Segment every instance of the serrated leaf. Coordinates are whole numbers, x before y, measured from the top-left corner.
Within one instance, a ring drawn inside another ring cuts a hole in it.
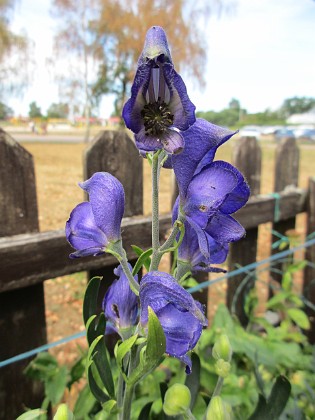
[[[15,419],[18,420],[33,420],[38,419],[41,415],[46,413],[46,411],[41,409],[33,409],[35,410],[30,410],[24,413],[17,418]]]
[[[191,355],[192,365],[192,370],[191,374],[186,376],[185,385],[189,388],[191,395],[191,401],[190,408],[192,409],[194,405],[197,398],[200,385],[200,380],[201,366],[199,357],[196,353],[192,353]]]
[[[269,413],[268,419],[278,419],[285,407],[290,396],[291,390],[291,386],[289,382],[285,376],[279,375],[277,378],[270,395],[268,399],[268,403]]]
[[[98,293],[99,291],[100,283],[102,279],[102,277],[93,277],[89,282],[87,288],[85,292],[83,306],[83,318],[85,326],[87,322],[90,317],[95,314],[97,306]]]
[[[87,364],[92,360],[94,361],[96,366],[102,382],[105,388],[108,393],[112,399],[115,395],[115,392],[113,379],[111,369],[108,358],[105,344],[104,339],[104,335],[99,335],[90,345],[87,358]],[[90,327],[93,326],[91,322]]]
[[[93,375],[92,369],[93,361],[89,361],[87,367],[87,376],[89,387],[93,395],[96,399],[98,401],[102,404],[110,400],[110,398],[98,385]]]
[[[311,329],[310,328],[310,323],[309,319],[305,313],[301,309],[295,308],[289,308],[287,311],[288,314],[292,321],[301,328],[305,330]]]
[[[166,348],[166,341],[163,329],[158,318],[152,309],[148,306],[148,335],[146,353],[146,357],[148,362],[153,364],[158,363],[165,352]]]
[[[123,360],[126,355],[131,349],[135,343],[138,337],[138,335],[136,334],[123,342],[119,345],[116,351],[116,359],[117,365],[125,379],[127,380],[123,367]]]
[[[139,272],[143,265],[144,265],[147,270],[149,270],[150,265],[151,261],[151,258],[150,258],[153,252],[153,250],[154,249],[150,248],[149,249],[143,252],[142,253],[139,257],[133,269],[132,274],[134,276]]]

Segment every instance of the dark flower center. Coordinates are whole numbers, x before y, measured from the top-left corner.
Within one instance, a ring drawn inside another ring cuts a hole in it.
[[[165,132],[168,127],[172,125],[175,116],[171,113],[167,104],[159,98],[157,102],[149,103],[145,105],[141,112],[142,117],[144,122],[145,132],[146,135],[158,136]]]

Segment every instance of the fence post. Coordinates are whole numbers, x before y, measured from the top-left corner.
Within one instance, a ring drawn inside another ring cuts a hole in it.
[[[299,168],[299,149],[294,138],[288,137],[281,140],[276,150],[275,163],[275,172],[274,191],[275,193],[283,191],[287,186],[297,186],[298,182]],[[286,232],[292,229],[295,229],[296,217],[278,222],[276,219],[272,225],[272,229],[282,235],[286,235]],[[282,273],[273,272],[271,278],[280,284],[282,280]],[[274,268],[282,272],[284,268],[282,263],[276,263]],[[272,249],[271,254],[274,255],[280,251],[277,249]],[[278,237],[273,236],[273,243],[278,241]],[[269,293],[272,297],[272,288],[270,288]],[[283,250],[289,247],[289,245],[281,249]]]
[[[86,180],[96,172],[103,171],[108,172],[115,176],[123,184],[125,192],[125,208],[124,217],[129,217],[143,214],[143,159],[140,154],[134,143],[125,131],[103,131],[99,133],[85,152],[84,159],[84,176]],[[111,267],[105,267],[95,270],[88,272],[89,279],[95,276],[103,276],[104,280],[101,284],[99,297],[101,299],[114,278],[113,270],[118,263]]]
[[[315,245],[308,247],[305,251],[305,259],[313,264],[313,266],[306,265],[304,272],[303,294],[314,306],[315,304]],[[315,230],[315,178],[310,178],[309,183],[308,197],[307,204],[307,218],[306,235],[314,234]],[[308,337],[311,344],[315,344],[315,315],[314,310],[306,307],[306,312],[310,319],[311,325],[311,329],[305,333]]]
[[[34,165],[32,156],[0,128],[0,237],[8,236],[25,233],[35,232],[39,231]],[[38,284],[0,294],[0,334],[1,338],[0,355],[0,361],[12,357],[46,343],[46,328],[43,283]],[[30,358],[7,366],[0,369],[0,419],[14,419],[23,412],[24,407],[39,407],[43,399],[43,391],[39,383],[27,379],[22,371],[31,360]]]
[[[233,163],[243,174],[247,180],[250,187],[252,196],[256,195],[260,193],[261,168],[261,149],[257,141],[254,137],[245,137],[238,140],[233,151]],[[231,244],[228,262],[228,268],[230,272],[238,267],[236,266],[243,266],[256,261],[257,248],[258,228],[253,228],[246,231],[246,237],[242,239],[235,244]],[[243,275],[238,275],[228,282],[227,295],[227,304],[230,310],[234,306],[236,314],[242,324],[246,324],[247,318],[244,309],[244,301],[249,289],[253,287],[253,281],[249,282],[243,290],[239,292],[237,291],[244,277]],[[235,293],[239,293],[235,304],[233,306],[233,300]]]

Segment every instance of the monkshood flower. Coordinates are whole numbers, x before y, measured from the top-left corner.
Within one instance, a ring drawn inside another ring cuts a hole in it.
[[[204,314],[203,307],[199,302],[194,300],[190,293],[177,283],[175,279],[170,274],[157,271],[153,271],[145,275],[140,284],[140,304],[141,310],[140,319],[142,327],[146,327],[148,320],[148,307],[150,306],[158,317],[166,337],[166,353],[179,359],[186,364],[186,373],[190,373],[192,364],[187,352],[193,349],[199,340],[203,326],[207,326],[207,320]]]
[[[115,177],[108,173],[104,172],[98,172],[86,181],[79,184],[81,188],[89,194],[89,202],[84,202],[75,207],[71,213],[65,229],[67,239],[71,246],[77,250],[77,251],[69,255],[74,258],[92,255],[96,256],[104,253],[107,247],[121,239],[121,221],[123,216],[125,199],[123,186]]]
[[[223,272],[226,270],[210,266],[213,264],[221,264],[226,260],[229,250],[228,243],[220,243],[214,240],[210,235],[206,235],[208,243],[209,256],[206,256],[200,251],[197,232],[190,225],[188,222],[184,222],[185,231],[185,235],[178,249],[178,259],[179,263],[184,264],[187,268],[193,272],[199,271],[214,272]],[[178,216],[178,211],[179,199],[178,197],[173,208],[173,224]]]
[[[213,162],[217,148],[231,137],[234,133],[228,130],[198,119],[194,125],[185,132],[183,136],[189,136],[190,140],[186,144],[185,150],[180,155],[170,157],[179,189],[179,212],[185,215],[186,221],[196,232],[200,251],[205,256],[207,260],[211,260],[211,239],[223,245],[240,240],[245,234],[245,230],[231,215],[245,205],[250,195],[250,191],[247,183],[241,173],[230,164],[222,161]]]
[[[143,50],[140,56],[134,81],[131,90],[131,97],[124,106],[122,115],[127,127],[134,132],[137,147],[144,156],[147,152],[156,151],[163,148],[170,154],[180,153],[184,147],[182,132],[195,122],[195,107],[189,99],[184,82],[174,69],[165,32],[160,26],[153,26],[148,30]]]
[[[117,332],[123,339],[126,335],[131,335],[131,328],[137,324],[139,305],[138,297],[131,291],[128,279],[124,273],[122,268],[120,265],[114,270],[114,274],[118,277],[110,286],[104,297],[102,307],[107,320],[106,329],[106,333],[110,333]],[[132,271],[132,267],[128,263],[130,271]],[[134,280],[138,281],[138,276],[136,275]]]

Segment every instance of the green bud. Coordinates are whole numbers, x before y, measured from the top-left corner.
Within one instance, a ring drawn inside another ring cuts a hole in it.
[[[222,334],[216,341],[213,348],[212,352],[212,356],[217,360],[222,359],[227,362],[230,362],[232,357],[232,348],[228,337],[226,334]]]
[[[186,413],[190,408],[191,396],[190,391],[188,387],[182,384],[176,383],[167,390],[165,394],[164,400],[163,409],[166,415],[170,416],[174,416]]]
[[[231,366],[229,362],[224,361],[223,359],[219,359],[215,364],[215,370],[218,376],[223,377],[221,378],[226,378],[229,374]]]
[[[61,404],[58,408],[53,420],[74,420],[74,416],[72,412],[71,412],[66,404]]]
[[[220,396],[214,396],[216,397],[212,397],[206,414],[206,420],[232,420],[232,411],[230,405],[224,402]]]

